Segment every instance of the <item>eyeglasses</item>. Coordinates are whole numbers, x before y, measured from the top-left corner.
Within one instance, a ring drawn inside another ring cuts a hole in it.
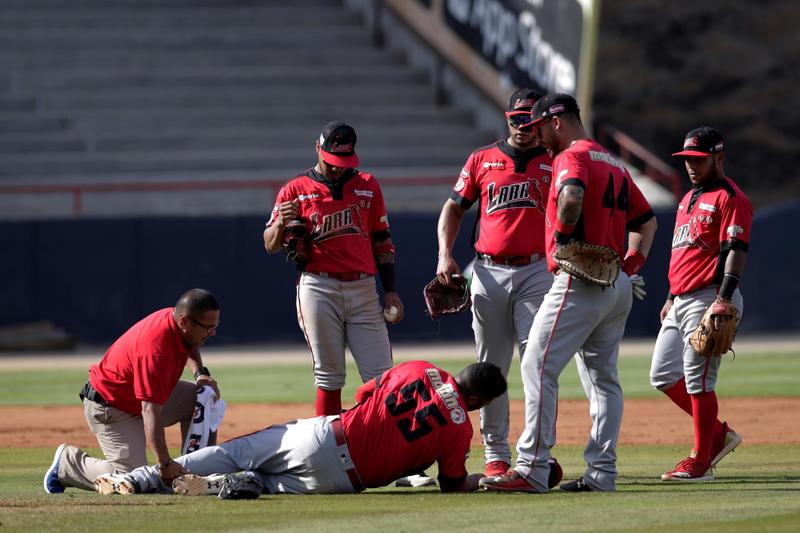
[[[532,121],[532,115],[528,112],[524,112],[522,113],[519,112],[515,113],[506,113],[506,115],[509,125],[514,128],[517,129],[528,124]]]
[[[209,326],[198,321],[192,317],[188,315],[186,315],[188,319],[200,327],[206,330],[206,333],[210,334],[218,328],[220,324],[220,322],[214,325],[210,326]]]

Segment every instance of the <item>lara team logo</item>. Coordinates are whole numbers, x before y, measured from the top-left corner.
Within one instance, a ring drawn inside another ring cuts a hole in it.
[[[467,417],[465,411],[460,407],[456,407],[450,411],[450,416],[452,421],[456,424],[461,424],[465,422]]]
[[[524,181],[518,182],[498,187],[494,182],[490,183],[487,188],[487,198],[486,215],[491,214],[505,209],[532,208],[538,209],[543,215],[545,211],[543,194],[537,179],[533,178],[528,178]]]
[[[318,212],[313,213],[310,218],[313,228],[312,237],[315,242],[320,242],[334,238],[349,235],[356,235],[365,236],[366,232],[363,230],[359,213],[359,206],[352,204],[345,209],[333,213],[322,215]]]
[[[703,250],[709,250],[710,246],[701,239],[700,234],[697,228],[698,224],[702,222],[702,220],[697,220],[693,217],[689,223],[676,227],[672,243],[672,249],[682,248],[692,246],[697,247]]]

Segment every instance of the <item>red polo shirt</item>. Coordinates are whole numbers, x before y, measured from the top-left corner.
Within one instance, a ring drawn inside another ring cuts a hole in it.
[[[141,415],[141,400],[163,405],[167,401],[182,373],[189,357],[189,348],[184,344],[172,315],[174,308],[170,307],[156,311],[134,325],[113,343],[100,362],[89,368],[89,381],[92,387],[99,392],[109,404],[132,415]]]

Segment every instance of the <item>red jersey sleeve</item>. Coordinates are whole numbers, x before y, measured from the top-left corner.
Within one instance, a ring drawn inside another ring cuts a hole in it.
[[[174,383],[169,383],[162,375],[162,368],[168,368],[172,366],[169,362],[162,362],[162,359],[168,357],[160,354],[151,354],[153,353],[134,358],[133,373],[133,386],[136,399],[164,405],[169,397],[174,387]]]
[[[452,191],[451,196],[456,195],[464,199],[469,206],[479,199],[481,194],[480,185],[477,181],[478,177],[478,158],[476,153],[472,153],[467,160],[461,171]]]
[[[728,198],[723,207],[721,215],[720,232],[719,239],[720,243],[727,243],[729,248],[736,248],[746,250],[750,239],[750,232],[753,215],[753,210],[749,201],[746,197],[737,194]]]
[[[274,222],[276,216],[279,210],[280,204],[284,202],[293,200],[294,196],[290,190],[288,184],[281,188],[277,196],[269,219],[265,227],[270,227]]]
[[[443,487],[446,485],[460,485],[467,475],[466,462],[469,456],[470,446],[473,431],[471,425],[467,424],[464,431],[458,433],[458,440],[446,448],[443,454],[439,458],[437,462],[438,463],[440,483]]]
[[[363,402],[373,395],[375,391],[379,384],[380,376],[375,378],[368,381],[362,385],[356,390],[355,397],[355,403],[361,403]]]
[[[585,188],[587,183],[589,170],[584,159],[576,153],[567,151],[562,153],[555,159],[553,168],[554,186],[550,193],[555,193],[556,199],[562,187],[567,184],[577,184],[581,185]]]
[[[372,234],[385,231],[389,229],[388,216],[381,188],[373,176],[372,180],[373,186],[372,188],[373,196],[371,204],[371,208],[370,221]]]

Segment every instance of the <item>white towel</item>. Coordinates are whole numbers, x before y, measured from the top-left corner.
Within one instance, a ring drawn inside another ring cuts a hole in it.
[[[215,401],[215,391],[209,386],[204,386],[198,390],[192,422],[187,433],[186,439],[182,447],[182,455],[187,454],[207,446],[210,433],[215,432],[219,427],[226,410],[226,403],[222,399]]]

